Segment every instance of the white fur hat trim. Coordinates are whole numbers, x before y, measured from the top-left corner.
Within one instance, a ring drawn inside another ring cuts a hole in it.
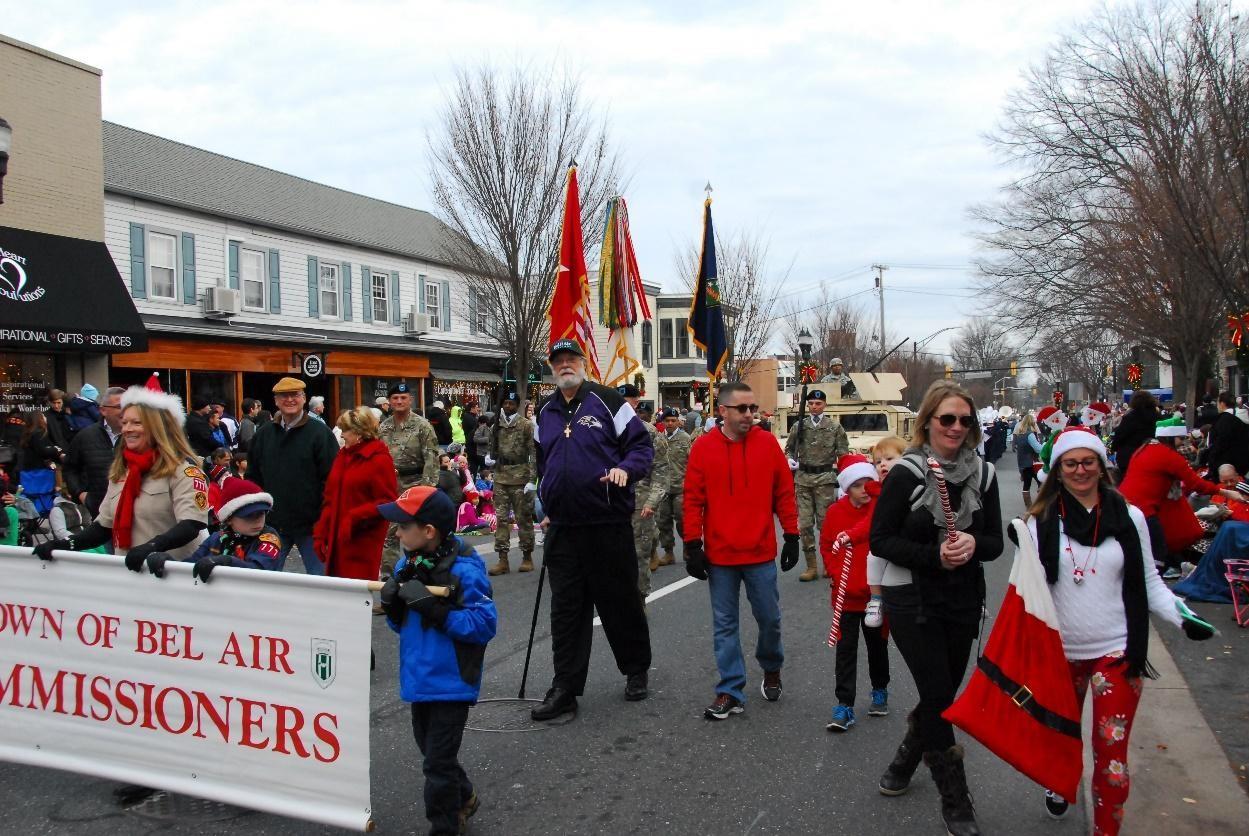
[[[185,412],[182,400],[177,396],[169,393],[153,391],[142,386],[131,386],[126,390],[121,399],[121,406],[123,410],[130,405],[140,404],[159,410],[167,412],[172,415],[179,426],[185,422]]]

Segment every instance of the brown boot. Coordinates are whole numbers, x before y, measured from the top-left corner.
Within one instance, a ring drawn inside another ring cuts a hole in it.
[[[657,549],[653,547],[649,565],[649,571],[653,573],[661,566],[659,559]]]
[[[818,576],[818,572],[816,564],[816,559],[814,555],[807,555],[806,560],[807,568],[799,575],[799,581],[804,582],[808,582],[816,580]]]
[[[496,576],[509,573],[510,570],[507,553],[499,551],[497,563],[488,570],[489,576]]]
[[[531,572],[535,569],[532,560],[532,554],[529,552],[523,552],[522,561],[518,568],[518,572]]]
[[[658,563],[659,567],[675,564],[675,555],[671,549],[665,549],[663,554]]]

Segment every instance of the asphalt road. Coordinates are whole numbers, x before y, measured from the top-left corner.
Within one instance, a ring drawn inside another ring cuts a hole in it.
[[[908,795],[889,799],[877,793],[876,782],[903,734],[904,716],[916,700],[913,682],[895,649],[891,649],[890,717],[867,718],[866,662],[860,662],[859,723],[845,735],[825,731],[833,702],[833,651],[825,645],[830,615],[828,582],[799,583],[796,569],[781,578],[785,662],[782,700],[767,704],[757,692],[761,675],[753,660],[754,624],[742,600],[750,696],[745,713],[717,723],[702,718],[717,679],[711,643],[710,608],[705,583],[690,583],[651,602],[649,612],[653,658],[650,699],[625,703],[623,684],[601,632],[597,629],[590,679],[576,718],[563,725],[532,729],[521,704],[486,702],[470,714],[470,726],[510,731],[467,731],[460,756],[483,801],[469,831],[478,834],[592,834],[941,833],[939,798],[922,765]],[[169,818],[155,818],[117,809],[109,798],[112,782],[56,771],[0,763],[0,803],[6,832],[76,834],[128,832],[303,834],[333,831],[271,815],[230,810],[174,810]],[[408,706],[396,696],[396,638],[378,617],[373,624],[378,666],[372,677],[372,796],[378,833],[424,833],[420,760],[410,732]],[[982,828],[988,833],[1074,835],[1083,829],[1081,810],[1056,823],[1045,816],[1038,787],[961,735],[968,751],[967,769]],[[484,698],[516,698],[539,576],[537,572],[499,577],[494,584],[501,632],[487,651],[483,692]],[[529,678],[528,697],[542,698],[552,673],[545,594]],[[998,469],[1005,515],[1010,518],[1022,510],[1017,475],[1009,455]],[[1010,550],[988,569],[990,608],[997,608],[1010,570]],[[679,563],[655,574],[656,591],[686,578]],[[474,538],[487,558],[493,546],[487,538]]]

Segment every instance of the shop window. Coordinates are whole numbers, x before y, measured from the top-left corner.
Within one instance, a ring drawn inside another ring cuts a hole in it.
[[[148,232],[149,260],[149,295],[154,299],[177,300],[177,236],[156,232]]]
[[[690,356],[690,349],[689,332],[687,328],[687,318],[673,320],[675,335],[675,349],[677,357],[686,357]]]
[[[371,290],[372,318],[374,322],[385,324],[389,321],[388,291],[387,287],[388,277],[385,273],[371,273]]]
[[[641,361],[643,365],[648,368],[653,366],[653,329],[651,321],[643,321],[641,331],[641,352],[642,356]]]
[[[673,320],[669,319],[663,319],[660,323],[660,359],[671,359],[673,356]]]
[[[262,311],[266,311],[266,299],[265,252],[258,250],[240,249],[240,272],[241,286],[243,293],[243,304],[246,309]]]
[[[429,318],[429,324],[430,330],[442,330],[442,323],[440,299],[440,286],[437,282],[425,281],[425,312]]]
[[[319,269],[320,317],[339,317],[339,272],[340,268],[338,264],[319,262]]]
[[[12,411],[18,413],[43,410],[46,405],[46,396],[49,389],[54,387],[63,375],[58,376],[56,359],[53,355],[18,352],[0,352],[0,418]]]

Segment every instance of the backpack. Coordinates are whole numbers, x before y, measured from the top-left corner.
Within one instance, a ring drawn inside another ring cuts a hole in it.
[[[920,482],[911,496],[911,509],[915,510],[920,506],[926,482],[928,468],[925,455],[918,452],[908,452],[897,461],[895,465],[902,465],[916,476]],[[995,479],[996,470],[981,456],[981,473],[978,488],[981,497]]]
[[[490,444],[491,430],[491,426],[484,421],[479,422],[474,432],[473,439],[474,444],[480,449],[485,447]]]

